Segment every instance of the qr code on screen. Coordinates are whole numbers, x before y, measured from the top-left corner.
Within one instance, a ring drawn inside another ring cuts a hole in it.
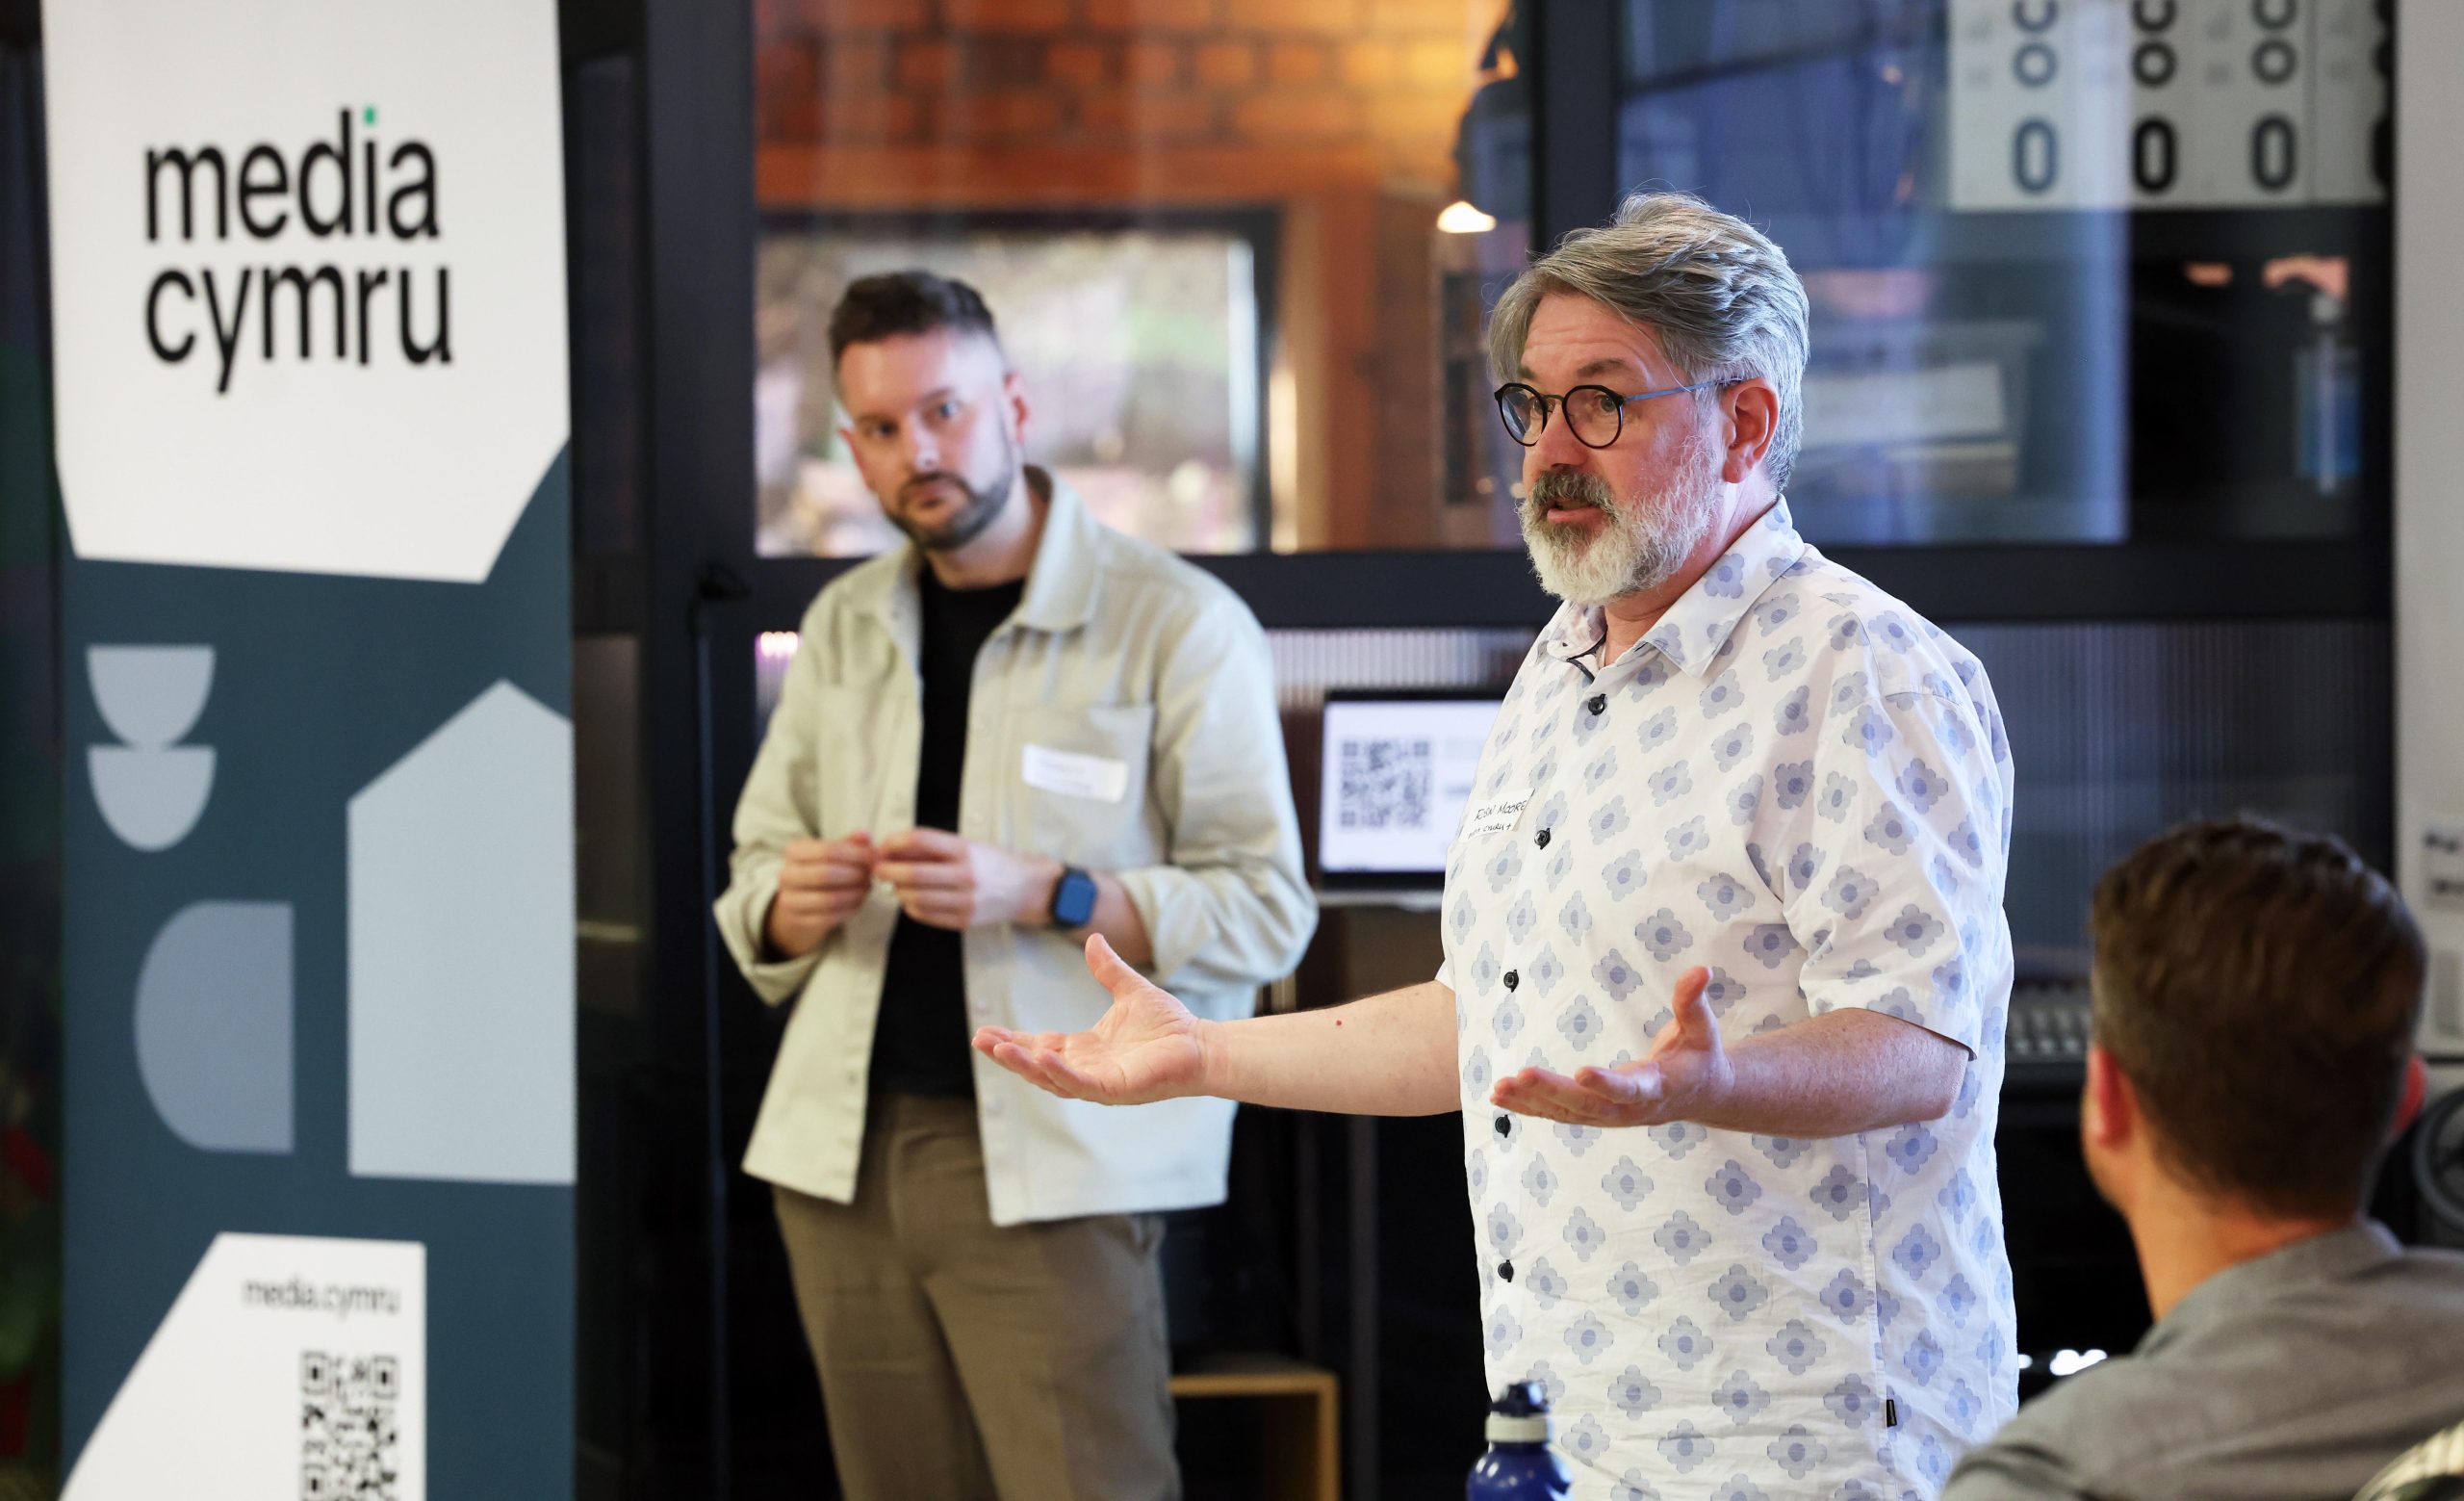
[[[1338,826],[1348,829],[1417,831],[1427,827],[1431,816],[1431,740],[1422,738],[1403,739],[1347,739],[1342,742],[1339,763]]]
[[[399,1469],[397,1403],[400,1389],[400,1371],[396,1357],[304,1351],[300,1364],[301,1424],[301,1501],[397,1501]]]

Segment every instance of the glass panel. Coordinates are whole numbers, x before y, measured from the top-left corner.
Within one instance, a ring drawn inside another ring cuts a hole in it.
[[[1512,545],[1516,452],[1498,427],[1479,336],[1486,306],[1523,260],[1528,242],[1528,106],[1506,0],[972,0],[931,9],[858,0],[757,5],[757,182],[761,211],[756,384],[757,551],[769,556],[865,554],[891,539],[838,441],[825,332],[830,310],[850,276],[918,265],[974,281],[991,305],[1037,411],[1024,438],[1029,458],[1065,472],[1112,524],[1182,551]]]
[[[1690,190],[1766,227],[1800,270],[1813,304],[1804,452],[1791,490],[1799,522],[1816,539],[1865,542],[2347,535],[2384,510],[2384,426],[2364,416],[2388,349],[2385,140],[2390,42],[2375,0],[1871,0],[1815,7],[1762,0],[1678,6],[1628,0],[1619,135],[1621,182]]]

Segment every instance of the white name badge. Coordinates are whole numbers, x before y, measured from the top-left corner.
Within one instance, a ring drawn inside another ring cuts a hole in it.
[[[1081,753],[1068,752],[1030,743],[1024,747],[1021,773],[1026,785],[1045,791],[1113,803],[1120,802],[1127,790],[1128,765],[1122,761]]]
[[[1472,838],[1511,831],[1532,795],[1529,789],[1510,796],[1473,804],[1466,809],[1461,838]]]

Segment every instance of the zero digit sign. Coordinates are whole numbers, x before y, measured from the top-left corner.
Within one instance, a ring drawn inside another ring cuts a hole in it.
[[[2019,125],[2013,138],[2012,158],[2012,176],[2016,185],[2030,194],[2043,194],[2051,189],[2058,177],[2059,166],[2058,139],[2052,124],[2042,117],[2031,117]]]
[[[2031,0],[2014,0],[2013,20],[2021,30],[2039,34],[2051,30],[2058,17],[2058,0],[2035,0],[2042,9],[2031,15]]]
[[[2257,121],[2252,130],[2250,152],[2250,168],[2253,181],[2270,192],[2280,192],[2292,183],[2297,169],[2297,139],[2294,123],[2284,115],[2270,115]]]
[[[2297,0],[2253,0],[2251,9],[2254,20],[2263,28],[2272,31],[2281,31],[2291,26],[2297,15]]]
[[[2058,70],[2058,58],[2053,50],[2041,41],[2031,41],[2015,53],[2013,64],[2015,77],[2025,87],[2041,88],[2052,81]]]
[[[2143,192],[2160,194],[2169,191],[2175,181],[2177,165],[2176,136],[2171,122],[2160,116],[2151,116],[2141,121],[2133,133],[2132,165],[2134,180]]]
[[[2143,41],[2135,51],[2132,63],[2133,75],[2140,85],[2146,88],[2159,88],[2169,82],[2176,72],[2177,57],[2170,43],[2160,40]]]
[[[2252,54],[2251,66],[2254,74],[2264,85],[2276,86],[2289,81],[2297,71],[2297,56],[2292,45],[2279,38],[2272,38],[2259,44]]]
[[[2176,0],[2134,0],[2132,11],[2135,24],[2142,30],[2151,32],[2163,32],[2172,25],[2177,15]]]

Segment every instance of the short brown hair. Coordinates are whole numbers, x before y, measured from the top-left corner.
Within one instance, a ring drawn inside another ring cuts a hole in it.
[[[2360,1204],[2387,1141],[2420,1012],[2425,943],[2398,893],[2341,841],[2246,818],[2185,824],[2150,841],[2105,873],[2093,893],[2094,1038],[2129,1079],[2166,1164],[2199,1188],[2289,1217],[2347,1214]]]
[[[850,345],[878,342],[898,336],[926,334],[947,328],[981,336],[1000,347],[994,317],[980,293],[966,282],[919,270],[909,270],[865,276],[849,284],[834,311],[827,330],[834,367]]]

